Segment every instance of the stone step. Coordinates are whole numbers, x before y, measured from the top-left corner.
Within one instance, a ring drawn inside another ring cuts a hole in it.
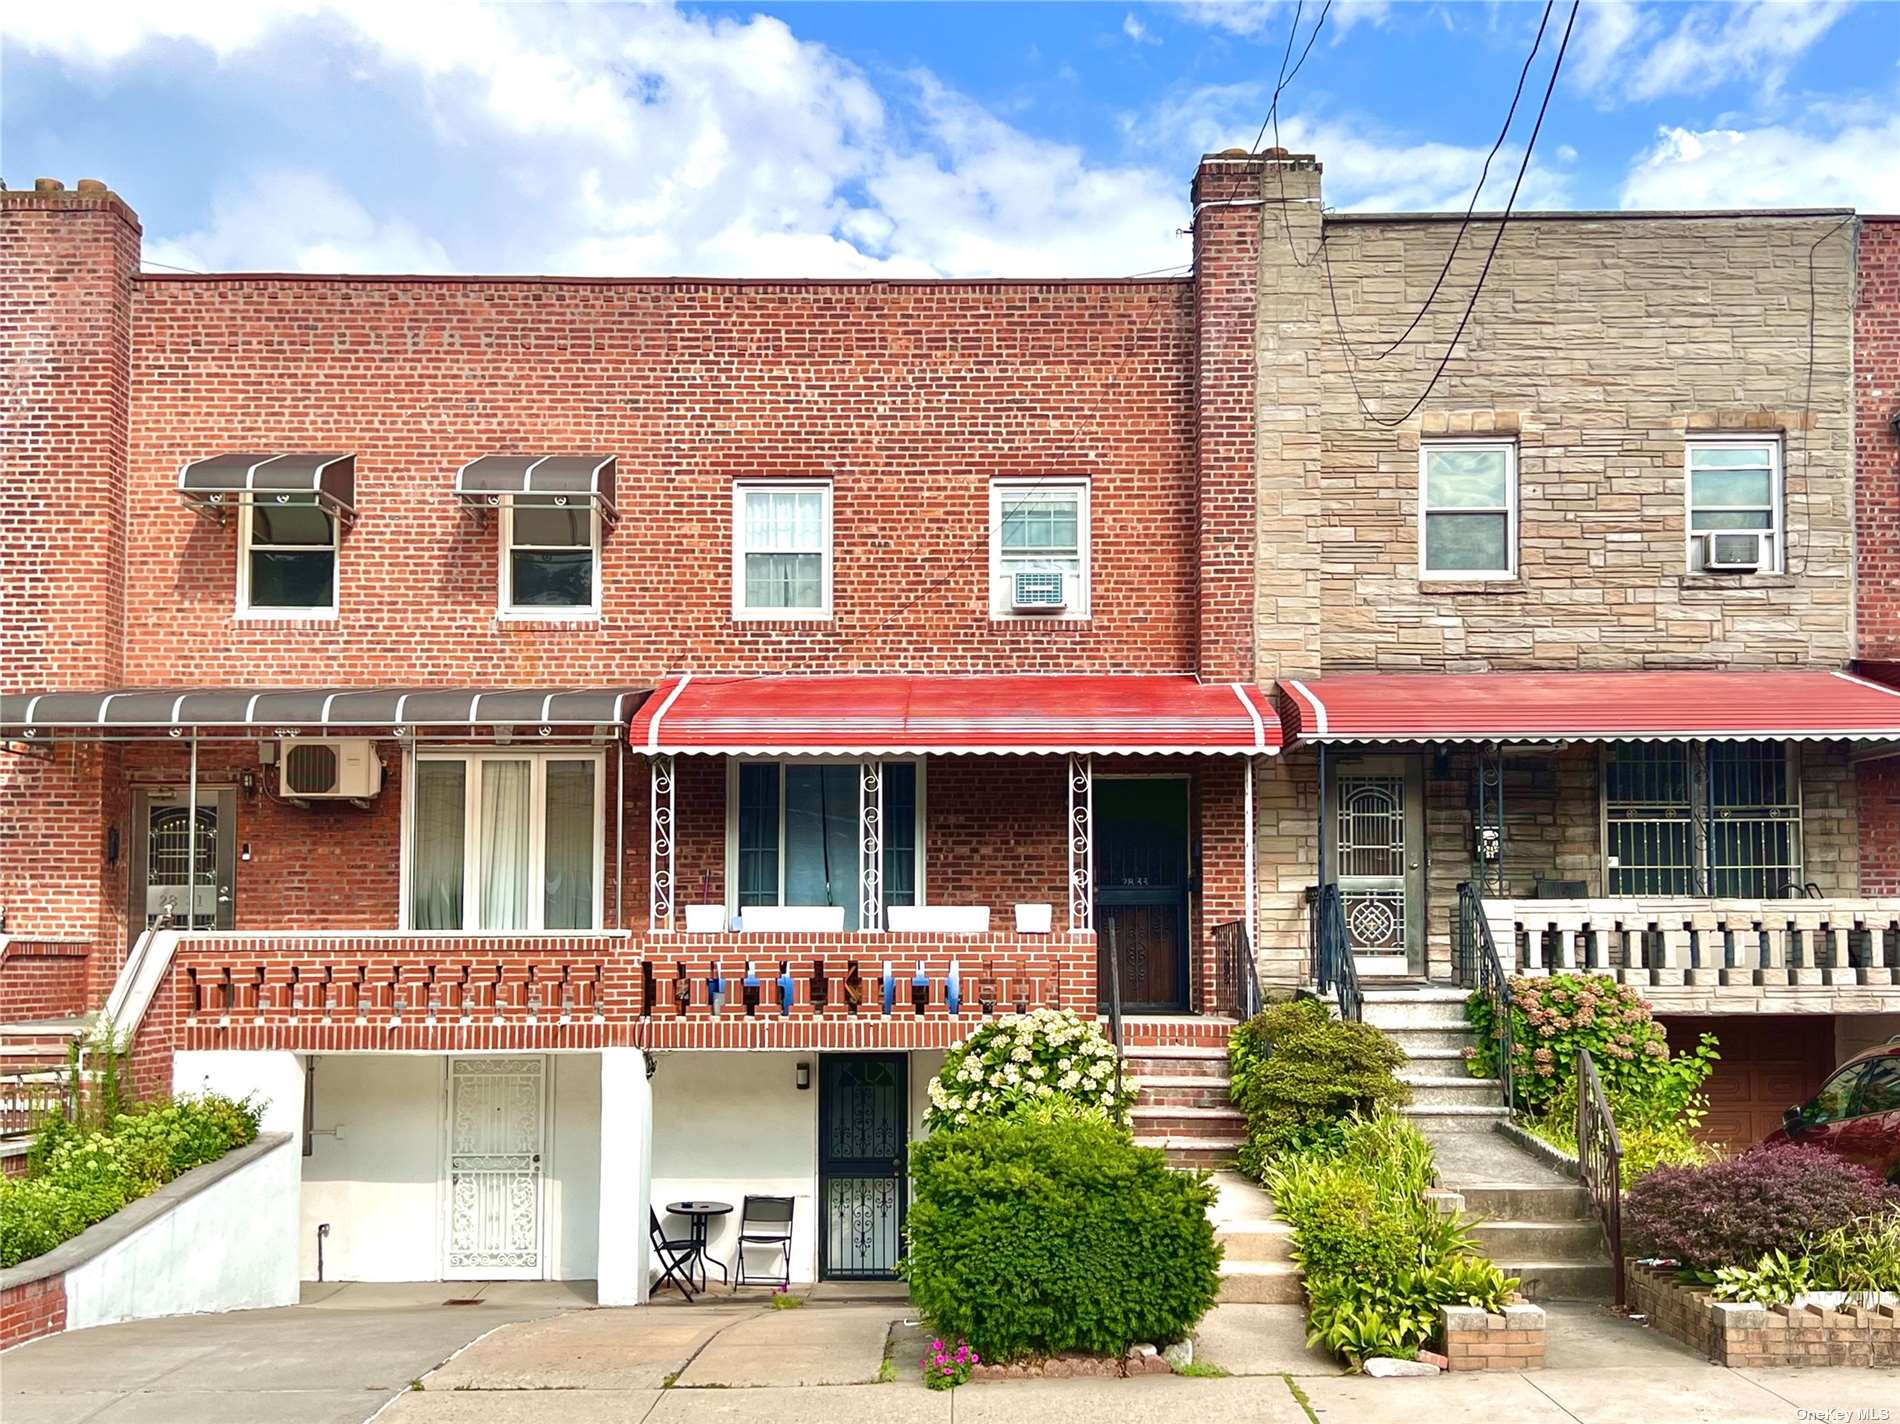
[[[1304,1304],[1302,1277],[1297,1267],[1288,1262],[1266,1261],[1223,1261],[1220,1269],[1218,1302],[1226,1304]]]
[[[1553,1263],[1608,1264],[1601,1230],[1593,1219],[1550,1220],[1513,1220],[1485,1220],[1472,1231],[1482,1252],[1496,1261],[1530,1260]]]
[[[1452,1000],[1407,995],[1394,997],[1375,1002],[1372,993],[1368,991],[1364,1008],[1365,1021],[1388,1032],[1400,1029],[1447,1029],[1467,1027],[1463,997]]]
[[[1400,1113],[1415,1124],[1428,1136],[1440,1133],[1492,1133],[1494,1123],[1509,1119],[1509,1110],[1500,1101],[1493,1105],[1411,1105],[1400,1109]]]
[[[1610,1299],[1614,1292],[1613,1272],[1607,1261],[1596,1263],[1561,1262],[1508,1262],[1500,1260],[1495,1263],[1508,1275],[1520,1279],[1519,1291],[1530,1301],[1539,1302],[1555,1300],[1602,1301]]]
[[[1136,1134],[1205,1138],[1237,1142],[1245,1137],[1245,1117],[1239,1110],[1229,1106],[1207,1107],[1189,1107],[1145,1104],[1138,1102],[1131,1112]]]
[[[1292,1262],[1292,1229],[1288,1223],[1276,1219],[1256,1222],[1238,1222],[1216,1225],[1215,1240],[1223,1246],[1225,1262]]]
[[[1492,1220],[1518,1220],[1547,1222],[1594,1221],[1594,1207],[1587,1193],[1579,1186],[1484,1185],[1452,1187],[1463,1195],[1467,1214]]]
[[[1219,1137],[1176,1135],[1141,1135],[1134,1138],[1135,1146],[1164,1149],[1169,1166],[1178,1168],[1213,1169],[1231,1167],[1236,1160],[1238,1141]]]
[[[1502,1083],[1496,1079],[1402,1071],[1397,1074],[1398,1080],[1412,1088],[1412,1106],[1417,1107],[1486,1106],[1502,1103]]]
[[[1476,1041],[1468,1026],[1437,1025],[1425,1027],[1400,1027],[1383,1029],[1408,1057],[1436,1056],[1448,1053],[1462,1057],[1462,1050]]]

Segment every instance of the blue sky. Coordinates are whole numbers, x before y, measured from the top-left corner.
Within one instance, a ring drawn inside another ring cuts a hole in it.
[[[421,0],[273,0],[212,4],[62,0],[0,12],[0,176],[17,188],[42,175],[105,178],[141,212],[148,262],[200,270],[436,271],[747,275],[1128,275],[1186,264],[1187,183],[1200,152],[1255,140],[1297,10],[1284,0],[1159,4],[464,5]],[[1900,212],[1900,5],[1828,1],[1692,5],[1592,0],[1583,6],[1520,200],[1531,207],[1835,206]],[[1309,60],[1281,102],[1281,141],[1321,155],[1330,205],[1388,210],[1462,208],[1504,115],[1543,5],[1334,0]],[[1569,10],[1559,4],[1485,197],[1503,202]],[[1302,46],[1324,1],[1297,8]]]

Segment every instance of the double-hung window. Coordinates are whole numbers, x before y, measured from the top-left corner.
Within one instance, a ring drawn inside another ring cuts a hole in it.
[[[1607,753],[1604,764],[1604,809],[1609,891],[1614,895],[1642,895],[1777,898],[1799,893],[1804,879],[1797,759],[1788,745],[1770,741],[1618,744]]]
[[[830,482],[750,481],[734,485],[733,616],[748,619],[823,619],[831,617],[832,573],[832,487]]]
[[[1693,440],[1687,444],[1688,566],[1692,573],[1775,572],[1783,567],[1781,447],[1778,440],[1755,438],[1725,438]]]
[[[337,613],[338,521],[333,513],[319,504],[314,494],[263,495],[241,507],[238,605],[240,612],[267,615],[331,616]]]
[[[859,762],[737,760],[732,765],[730,789],[732,833],[729,883],[735,886],[733,909],[750,906],[842,906],[846,929],[859,928],[861,897],[859,809],[862,768]],[[917,761],[883,761],[881,822],[884,905],[908,906],[922,902],[922,767]]]
[[[602,758],[597,754],[499,752],[418,755],[410,804],[410,847],[407,904],[409,929],[479,931],[591,930],[600,927],[602,870]]]
[[[1425,580],[1500,580],[1516,578],[1518,505],[1517,452],[1515,444],[1507,441],[1440,441],[1421,444],[1420,577]]]
[[[1023,616],[1088,617],[1089,607],[1089,482],[1083,479],[997,479],[991,484],[991,617],[1000,618]]]
[[[502,530],[501,607],[504,613],[532,616],[584,616],[598,613],[600,605],[599,547],[601,518],[595,501],[556,496],[515,495],[503,498]]]

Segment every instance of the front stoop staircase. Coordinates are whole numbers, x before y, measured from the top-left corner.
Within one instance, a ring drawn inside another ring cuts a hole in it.
[[[1434,1144],[1441,1186],[1464,1194],[1466,1214],[1484,1219],[1474,1232],[1480,1249],[1507,1273],[1521,1279],[1520,1291],[1530,1300],[1608,1300],[1613,1290],[1612,1274],[1601,1230],[1585,1189],[1498,1130],[1509,1118],[1498,1079],[1472,1077],[1465,1065],[1464,1050],[1476,1042],[1464,1014],[1466,991],[1450,986],[1411,983],[1365,990],[1365,1020],[1393,1037],[1407,1057],[1399,1077],[1413,1089],[1413,1102],[1403,1110]]]
[[[1271,1200],[1259,1186],[1233,1170],[1216,1171],[1214,1181],[1218,1194],[1209,1214],[1223,1252],[1217,1301],[1224,1304],[1304,1304],[1301,1276],[1292,1256],[1292,1230],[1289,1224],[1274,1216]]]
[[[1221,1017],[1129,1021],[1123,1057],[1124,1072],[1138,1081],[1139,1095],[1131,1112],[1136,1144],[1164,1149],[1172,1167],[1231,1168],[1244,1137],[1244,1117],[1229,1099],[1227,1040],[1235,1023]]]

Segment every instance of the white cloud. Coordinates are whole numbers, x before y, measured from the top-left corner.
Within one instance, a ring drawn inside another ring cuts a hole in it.
[[[1220,30],[1244,38],[1254,38],[1273,27],[1282,27],[1292,19],[1297,6],[1290,0],[1183,0],[1169,6],[1170,11],[1185,21]],[[1335,0],[1327,15],[1327,28],[1341,35],[1358,23],[1383,24],[1391,11],[1391,0]],[[1300,17],[1302,32],[1319,17],[1319,0],[1306,5]]]
[[[1572,82],[1601,96],[1647,101],[1671,94],[1700,94],[1740,80],[1749,81],[1764,99],[1778,93],[1794,63],[1849,9],[1847,0],[1740,0],[1733,4],[1674,7],[1643,6],[1623,0],[1599,0],[1584,7],[1573,49]]]
[[[375,219],[356,199],[323,175],[279,169],[261,174],[243,188],[223,190],[213,199],[209,224],[204,229],[150,242],[145,255],[153,266],[213,271],[250,265],[246,258],[261,251],[275,255],[271,269],[302,272],[370,271],[392,273],[437,273],[455,270],[444,246],[404,222]]]
[[[1158,37],[1154,36],[1133,12],[1127,12],[1122,23],[1122,33],[1135,44],[1160,45],[1163,41]]]
[[[1748,130],[1661,128],[1654,144],[1637,157],[1620,195],[1624,208],[1722,208],[1839,205],[1870,211],[1900,211],[1900,120],[1890,107],[1884,120],[1846,125],[1827,132],[1816,127],[1764,126]]]
[[[252,5],[9,7],[0,18],[10,46],[91,70],[144,61],[178,84],[205,83],[203,53],[250,66],[250,78],[330,73],[329,101],[348,106],[353,84],[383,104],[405,103],[427,117],[422,133],[391,133],[409,161],[435,165],[431,187],[376,180],[383,154],[350,153],[351,187],[376,197],[349,198],[334,174],[268,172],[247,187],[225,189],[199,232],[147,235],[157,260],[237,268],[441,266],[490,271],[824,275],[1111,275],[1185,260],[1185,175],[1173,169],[1102,166],[1071,147],[1026,136],[925,74],[895,77],[884,95],[859,68],[770,15],[693,14],[665,6],[492,6],[376,0],[261,0]],[[265,218],[294,178],[322,231]]]

